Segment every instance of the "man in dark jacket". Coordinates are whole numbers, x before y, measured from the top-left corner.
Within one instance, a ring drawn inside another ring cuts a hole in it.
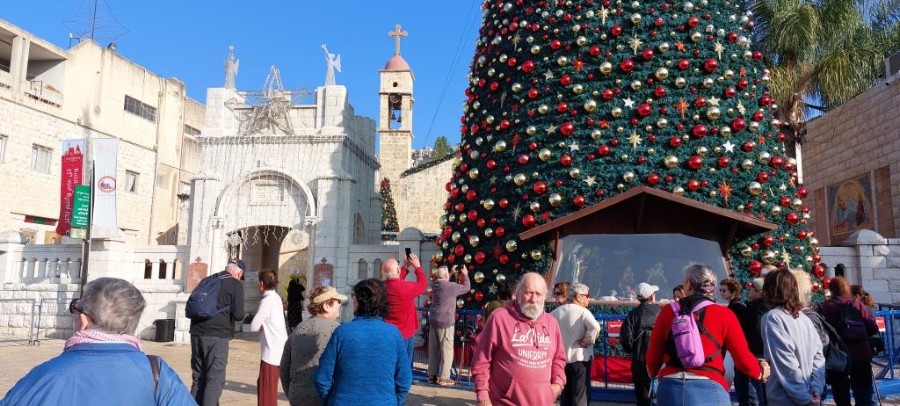
[[[202,320],[192,318],[190,327],[191,343],[191,358],[192,380],[191,393],[200,406],[216,406],[225,386],[226,368],[228,360],[229,342],[234,337],[234,322],[244,319],[244,295],[243,286],[240,280],[246,268],[244,261],[237,259],[229,261],[224,270],[216,275],[222,277],[216,308],[224,310],[211,318]]]
[[[637,295],[640,304],[628,314],[621,328],[620,337],[624,351],[632,355],[631,368],[634,383],[636,402],[638,406],[651,406],[650,391],[651,379],[647,370],[645,355],[648,347],[650,335],[660,310],[656,302],[656,293],[659,287],[642,282],[638,284]]]
[[[764,353],[760,323],[761,319],[769,309],[762,296],[764,278],[755,278],[751,282],[748,292],[749,301],[737,316],[746,337],[750,351],[759,359],[764,358]],[[735,389],[740,406],[766,406],[765,383],[754,379],[736,370],[734,380]]]

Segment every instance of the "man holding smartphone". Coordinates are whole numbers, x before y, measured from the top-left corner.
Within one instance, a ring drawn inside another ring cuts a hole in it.
[[[452,282],[447,266],[440,266],[437,270],[437,279],[432,282],[432,290],[433,300],[429,309],[428,370],[429,382],[445,386],[451,386],[455,384],[450,378],[450,372],[454,356],[453,351],[455,327],[456,303],[457,297],[468,292],[471,286],[469,281],[467,267],[460,265],[453,265],[454,279],[461,273],[463,277],[463,283]]]
[[[413,361],[414,343],[414,336],[418,328],[418,319],[416,310],[415,299],[426,291],[427,285],[427,280],[418,258],[410,249],[406,247],[406,260],[402,268],[398,260],[391,258],[386,260],[382,267],[382,275],[386,285],[388,303],[390,304],[389,311],[385,321],[397,327],[406,343],[409,359]],[[406,281],[410,266],[414,267],[416,281]]]

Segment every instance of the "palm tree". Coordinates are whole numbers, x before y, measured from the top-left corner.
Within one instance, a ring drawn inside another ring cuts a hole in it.
[[[884,71],[883,58],[900,48],[900,0],[754,0],[751,6],[756,24],[754,36],[759,47],[765,54],[771,73],[769,85],[771,94],[778,104],[778,117],[785,122],[787,136],[800,143],[804,134],[807,108],[827,111],[849,100],[869,88]],[[814,101],[822,105],[818,106],[804,101]]]

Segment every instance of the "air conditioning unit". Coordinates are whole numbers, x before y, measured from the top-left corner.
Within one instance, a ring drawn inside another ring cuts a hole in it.
[[[886,68],[885,77],[886,79],[890,79],[900,74],[900,52],[897,53],[885,58],[885,70]]]

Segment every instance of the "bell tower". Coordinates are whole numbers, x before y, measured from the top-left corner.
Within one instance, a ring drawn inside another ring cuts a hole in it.
[[[380,86],[379,95],[380,103],[378,129],[380,142],[379,149],[381,167],[379,178],[388,178],[393,182],[397,181],[400,174],[412,166],[412,152],[411,141],[413,137],[412,131],[413,111],[414,100],[413,93],[414,76],[409,65],[400,54],[400,40],[408,35],[398,23],[393,31],[389,31],[388,35],[395,39],[395,53],[380,72]],[[376,183],[380,184],[380,179]]]

